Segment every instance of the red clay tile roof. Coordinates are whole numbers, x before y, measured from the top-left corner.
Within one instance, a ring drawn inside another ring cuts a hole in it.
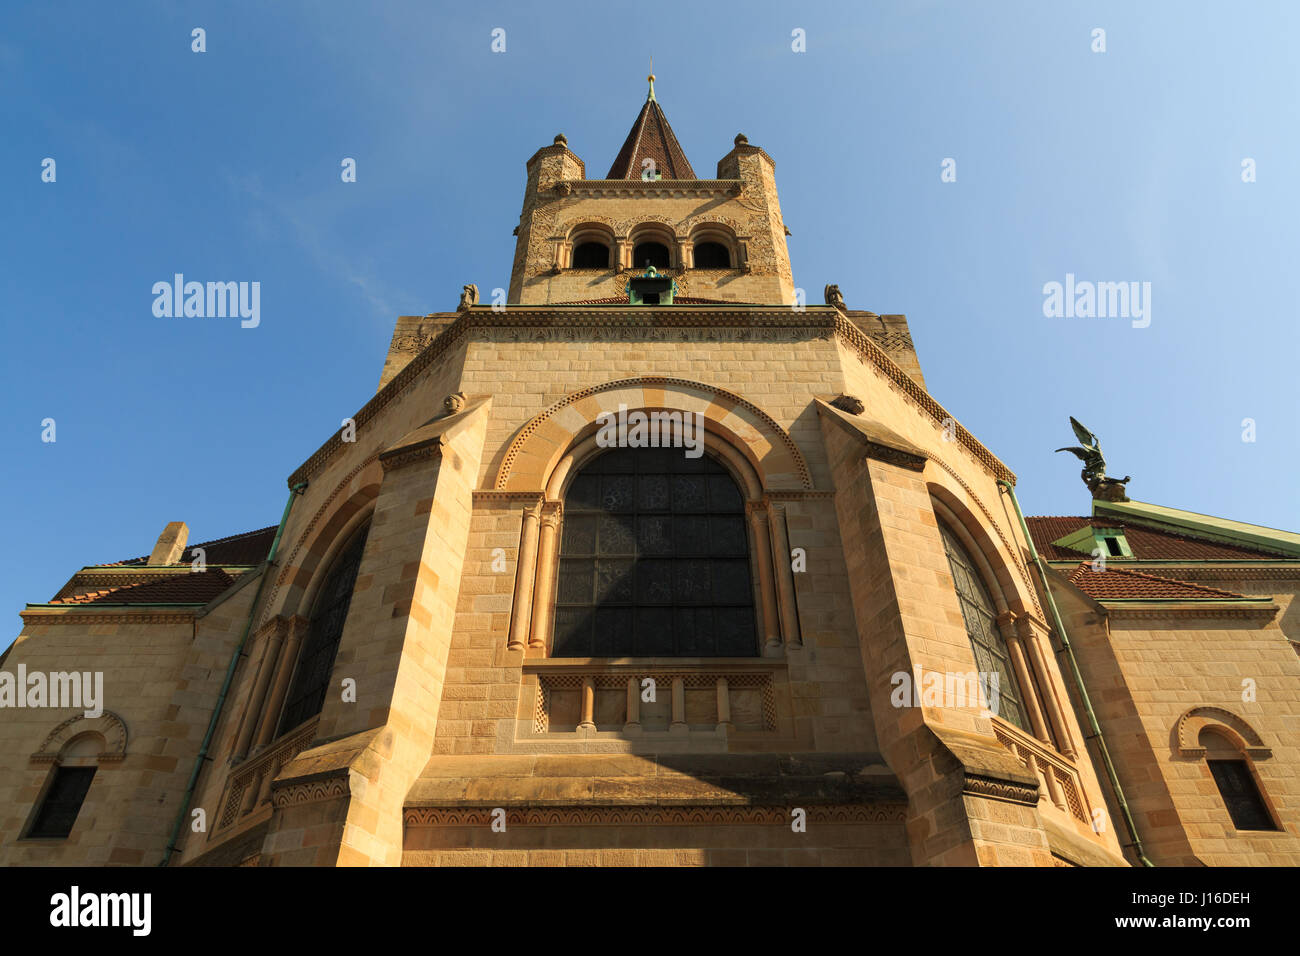
[[[643,172],[642,160],[648,158],[653,161],[655,170],[662,179],[697,179],[658,102],[652,99],[647,99],[605,179],[641,179]]]
[[[206,604],[221,594],[233,584],[235,579],[221,569],[210,569],[206,571],[169,576],[156,581],[100,590],[49,602],[54,605],[125,604]]]
[[[1051,543],[1089,524],[1098,527],[1123,528],[1125,537],[1135,557],[1140,560],[1276,560],[1287,555],[1235,545],[1208,541],[1124,522],[1113,518],[1040,516],[1028,516],[1026,521],[1037,548],[1044,559],[1050,561],[1078,560],[1080,552],[1056,546]]]
[[[270,526],[265,528],[191,545],[183,553],[178,563],[190,563],[195,559],[194,548],[204,548],[206,565],[234,565],[255,566],[266,559],[278,526]],[[148,555],[140,557],[101,565],[105,567],[118,566],[147,565]]]
[[[1101,571],[1092,571],[1091,562],[1083,561],[1068,576],[1070,582],[1095,600],[1165,600],[1174,599],[1194,601],[1244,600],[1244,595],[1196,584],[1125,569],[1109,567]]]

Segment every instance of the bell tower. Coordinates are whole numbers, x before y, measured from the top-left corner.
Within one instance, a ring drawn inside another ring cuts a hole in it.
[[[727,303],[769,305],[793,305],[794,287],[771,157],[741,134],[735,137],[733,149],[718,161],[716,179],[698,179],[656,96],[652,73],[647,96],[605,178],[586,179],[584,162],[570,149],[563,133],[528,159],[526,187],[508,297],[510,305],[629,303],[632,278],[643,276],[648,266],[675,284],[674,305]]]

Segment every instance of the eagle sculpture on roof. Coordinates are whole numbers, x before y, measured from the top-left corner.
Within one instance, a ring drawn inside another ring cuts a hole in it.
[[[1095,499],[1111,501],[1127,501],[1125,485],[1130,479],[1130,475],[1121,480],[1105,476],[1106,463],[1097,436],[1072,416],[1069,418],[1072,428],[1081,445],[1058,448],[1055,452],[1068,451],[1085,463],[1080,475]]]

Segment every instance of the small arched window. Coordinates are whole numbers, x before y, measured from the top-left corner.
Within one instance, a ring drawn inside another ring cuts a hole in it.
[[[1015,678],[1006,644],[998,626],[994,603],[974,561],[957,535],[941,521],[939,527],[968,637],[981,675],[996,675],[999,699],[996,715],[1025,731],[1029,729],[1023,705],[1023,692]]]
[[[670,256],[669,249],[661,243],[652,241],[648,241],[635,244],[633,255],[633,268],[637,270],[643,269],[648,265],[653,266],[657,269],[667,269],[670,265]]]
[[[732,476],[708,454],[690,459],[681,448],[633,448],[608,451],[585,466],[572,482],[565,499],[552,657],[755,656],[758,652],[743,497]]]
[[[721,243],[709,241],[700,243],[694,246],[694,263],[696,269],[727,269],[731,268],[730,253],[726,246]]]
[[[335,559],[314,602],[307,636],[304,641],[277,734],[282,734],[321,712],[324,703],[357,577],[369,528],[369,523],[355,533]]]
[[[58,755],[57,761],[26,835],[33,839],[64,839],[70,835],[95,775],[99,755],[105,748],[103,738],[96,733],[81,734],[65,745]]]
[[[608,246],[599,242],[590,241],[579,244],[574,250],[572,260],[572,269],[605,269],[609,267],[610,252]]]

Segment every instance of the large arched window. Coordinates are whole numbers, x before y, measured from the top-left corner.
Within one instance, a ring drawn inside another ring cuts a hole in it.
[[[941,521],[939,528],[958,597],[965,626],[978,668],[982,675],[997,674],[998,698],[997,716],[1024,730],[1029,730],[1023,704],[1023,692],[1015,678],[1006,644],[998,627],[994,603],[974,561],[956,534]]]
[[[320,712],[323,706],[357,577],[369,528],[368,523],[355,533],[335,559],[315,599],[308,629],[287,698],[277,735],[292,729]]]
[[[758,654],[743,498],[732,476],[708,454],[690,459],[682,448],[612,449],[593,460],[574,478],[566,497],[555,609],[553,657],[753,656]]]

